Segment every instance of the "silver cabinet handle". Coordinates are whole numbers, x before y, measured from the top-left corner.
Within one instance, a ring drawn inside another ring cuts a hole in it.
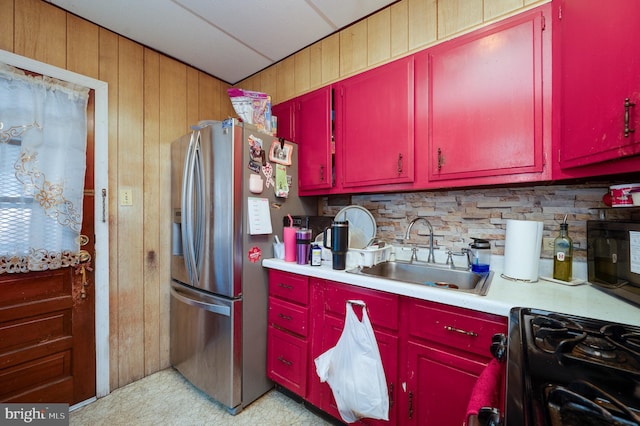
[[[630,98],[625,98],[624,109],[625,107],[624,118],[624,137],[629,137],[629,134],[635,132],[635,129],[631,129],[629,125],[630,121],[630,107],[634,107],[636,103],[630,102]]]
[[[473,337],[477,337],[478,335],[476,332],[463,330],[461,329],[450,326],[444,326],[445,330],[454,332],[466,335]]]

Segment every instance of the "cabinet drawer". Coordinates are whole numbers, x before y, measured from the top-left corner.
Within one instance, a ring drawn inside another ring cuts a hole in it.
[[[361,300],[365,302],[368,308],[369,318],[374,327],[379,326],[392,330],[398,330],[399,317],[398,313],[399,297],[393,294],[332,282],[327,282],[325,289],[324,301],[325,305],[325,312],[329,312],[344,320],[346,313],[346,300]],[[357,309],[354,310],[358,313]]]
[[[267,374],[270,379],[299,395],[304,397],[306,393],[307,363],[307,357],[308,345],[305,339],[297,338],[274,327],[270,326],[268,330]]]
[[[492,336],[497,333],[507,333],[507,318],[471,310],[412,299],[406,299],[409,306],[405,307],[408,312],[408,329],[409,335],[425,339],[486,357],[490,357],[490,350]]]
[[[271,269],[269,272],[269,292],[270,296],[274,296],[307,306],[308,301],[309,287],[309,280],[307,276],[304,276],[276,270]]]
[[[270,325],[273,325],[300,335],[306,338],[308,331],[308,308],[286,302],[273,297],[269,297],[268,320]]]

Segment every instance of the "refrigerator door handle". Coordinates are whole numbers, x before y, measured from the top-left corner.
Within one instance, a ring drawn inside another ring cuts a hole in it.
[[[182,197],[181,196],[182,203],[181,207],[182,211],[182,236],[184,259],[186,268],[191,284],[198,286],[198,281],[197,270],[195,266],[194,250],[193,207],[193,173],[196,143],[196,132],[193,132],[190,140],[185,159],[183,174]]]
[[[218,305],[210,303],[199,301],[185,296],[173,288],[171,288],[171,295],[180,301],[189,305],[212,312],[213,313],[218,314],[229,317],[231,314],[231,310],[229,306]]]
[[[194,214],[193,247],[193,264],[196,269],[195,273],[199,279],[201,274],[204,250],[205,234],[205,201],[206,197],[205,192],[205,179],[203,167],[203,153],[201,145],[201,133],[198,131],[195,143],[193,166],[193,184],[194,202],[193,206],[195,210]]]

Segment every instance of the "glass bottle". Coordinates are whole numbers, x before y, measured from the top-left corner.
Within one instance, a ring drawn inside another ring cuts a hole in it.
[[[560,233],[554,241],[554,259],[553,278],[558,280],[567,281],[571,281],[572,275],[573,243],[572,245],[572,239],[568,236],[568,226],[567,222],[560,224]]]

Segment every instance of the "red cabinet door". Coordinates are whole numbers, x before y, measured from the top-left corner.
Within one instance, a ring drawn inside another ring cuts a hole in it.
[[[331,109],[332,90],[330,85],[299,97],[296,101],[295,114],[296,134],[296,141],[299,146],[299,187],[301,191],[330,188],[333,186],[332,177],[333,173],[332,164],[333,153]]]
[[[396,420],[395,411],[395,406],[398,389],[397,380],[398,360],[397,356],[398,346],[398,337],[382,330],[376,330],[374,327],[374,332],[378,346],[387,384],[389,395],[389,422],[394,425]],[[330,315],[325,315],[323,323],[322,353],[327,350],[335,346],[344,328],[344,318],[340,318]],[[328,383],[320,383],[321,400],[319,408],[337,418],[341,418],[331,389]],[[376,424],[389,424],[389,423],[374,419],[361,419],[360,423],[373,425]]]
[[[284,138],[285,140],[297,142],[295,135],[295,118],[294,120],[295,98],[272,106],[272,116],[277,117],[277,129],[276,136],[280,138]]]
[[[267,369],[267,377],[279,384],[305,398],[307,390],[307,369],[308,355],[307,357],[308,344],[305,339],[298,338],[284,331],[269,325],[268,330]]]
[[[347,300],[363,300],[368,307],[368,311],[378,346],[389,392],[389,422],[384,422],[372,419],[362,419],[360,423],[371,424],[396,424],[396,403],[399,391],[398,372],[398,361],[399,339],[397,333],[399,310],[399,297],[395,295],[334,282],[319,280],[312,280],[312,310],[316,310],[318,316],[312,334],[312,362],[318,356],[336,345],[344,327]],[[309,401],[336,418],[340,417],[331,389],[327,383],[320,383],[313,364],[313,374],[309,381]],[[361,319],[361,308],[355,305],[354,310]]]
[[[542,9],[517,16],[442,44],[416,56],[416,75],[423,75],[424,66],[429,68],[428,79],[417,80],[418,103],[428,102],[429,181],[542,172],[544,163],[543,150],[543,118],[542,55],[544,23]]]
[[[462,425],[466,416],[466,409],[474,385],[486,364],[482,362],[453,354],[436,346],[409,341],[407,345],[408,358],[406,367],[407,371],[403,376],[406,380],[406,388],[400,392],[400,403],[399,412],[400,424],[417,425]]]
[[[403,362],[400,367],[400,376],[406,385],[399,391],[398,410],[399,424],[417,425],[430,424],[447,425],[462,424],[465,419],[467,405],[477,379],[491,359],[490,348],[493,335],[497,333],[507,333],[507,318],[495,315],[423,300],[404,298],[401,301],[401,342],[407,342],[400,347],[400,358]]]
[[[412,182],[414,177],[414,92],[413,57],[407,57],[360,74],[342,81],[336,85],[336,145],[341,154],[341,182],[343,187],[355,187],[394,183]]]
[[[557,2],[556,14],[558,35],[554,47],[558,54],[553,59],[560,62],[561,107],[561,131],[559,161],[561,167],[573,167],[615,159],[640,153],[640,57],[637,46],[640,35],[640,26],[637,19],[640,15],[640,2],[636,0],[619,0],[606,7],[599,0],[562,0]],[[637,131],[625,133],[625,115],[628,127]],[[636,106],[629,105],[627,114],[625,110],[626,98]]]

